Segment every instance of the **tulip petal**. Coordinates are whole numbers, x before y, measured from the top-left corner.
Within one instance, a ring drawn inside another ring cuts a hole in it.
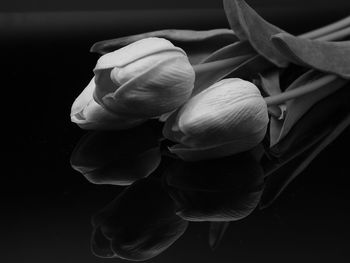
[[[139,119],[119,116],[111,113],[98,104],[93,98],[93,94],[95,89],[95,82],[93,77],[88,85],[73,103],[71,111],[71,121],[77,124],[80,128],[84,129],[93,130],[112,130],[125,129],[133,127],[138,125],[146,121],[145,119]]]
[[[108,53],[100,57],[98,61],[94,70],[95,71],[117,67],[122,67],[135,61],[140,58],[166,51],[174,51],[187,55],[181,48],[176,47],[169,41],[163,38],[150,38],[142,39],[129,45],[110,53]]]
[[[178,124],[179,128],[185,135],[180,142],[191,147],[202,148],[212,147],[215,145],[221,145],[228,142],[237,141],[248,142],[256,136],[255,145],[264,137],[268,120],[267,107],[265,102],[256,86],[249,82],[238,79],[226,79],[213,85],[209,88],[194,97],[183,106],[179,112],[179,116]],[[246,135],[249,130],[249,136]]]
[[[163,61],[159,62],[147,71],[132,79],[125,83],[113,93],[109,93],[101,92],[97,87],[95,94],[96,99],[105,107],[111,111],[130,115],[136,118],[145,118],[156,117],[173,110],[182,105],[188,99],[192,92],[195,75],[193,69],[184,55],[180,57],[171,57]]]

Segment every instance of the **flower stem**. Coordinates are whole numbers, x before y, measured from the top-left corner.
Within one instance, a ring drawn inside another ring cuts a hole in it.
[[[333,23],[323,27],[300,35],[300,37],[304,38],[313,39],[318,39],[331,34],[345,28],[350,26],[350,16]]]
[[[225,69],[231,67],[231,68],[241,63],[251,57],[252,57],[253,54],[248,54],[250,55],[246,55],[238,56],[226,59],[218,60],[210,62],[199,64],[193,66],[196,75],[210,73],[208,72]]]
[[[287,91],[274,96],[266,97],[264,98],[267,105],[268,106],[275,105],[279,105],[289,100],[297,98],[314,91],[323,86],[326,85],[331,82],[338,78],[343,81],[347,81],[347,80],[340,79],[339,77],[335,75],[328,74],[312,82],[305,85],[299,87],[299,88]]]
[[[317,38],[317,40],[324,41],[332,41],[341,40],[345,38],[350,36],[350,26],[346,28],[344,28],[342,29],[331,33]]]

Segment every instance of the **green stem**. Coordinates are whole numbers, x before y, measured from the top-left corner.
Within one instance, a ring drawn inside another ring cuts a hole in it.
[[[328,74],[316,80],[311,83],[301,86],[299,88],[284,92],[274,96],[266,97],[264,98],[267,105],[268,106],[275,105],[279,105],[289,100],[294,99],[314,91],[318,89],[318,88],[327,84],[340,77],[333,75]]]

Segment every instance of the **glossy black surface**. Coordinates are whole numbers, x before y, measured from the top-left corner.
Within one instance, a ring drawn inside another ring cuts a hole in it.
[[[108,262],[121,261],[117,259],[102,259],[94,256],[90,248],[90,241],[93,230],[90,218],[113,200],[124,188],[120,186],[92,184],[82,175],[71,167],[70,160],[73,150],[81,137],[87,133],[70,122],[69,114],[72,102],[90,80],[97,56],[87,53],[92,42],[76,39],[46,39],[43,34],[39,40],[33,39],[2,44],[1,53],[2,127],[4,134],[2,138],[3,162],[1,191],[2,201],[1,226],[1,262],[21,263],[28,262]],[[350,137],[349,128],[338,139],[326,148],[304,172],[300,174],[297,178],[270,207],[263,210],[256,210],[244,219],[231,223],[221,243],[214,252],[209,247],[208,236],[209,224],[205,222],[190,222],[186,232],[169,248],[149,262],[320,262],[332,262],[341,263],[350,261],[348,223],[350,219],[348,182],[349,170],[348,150]],[[303,25],[309,21],[298,21],[296,33],[303,31]],[[168,166],[166,157],[161,169],[167,170]],[[223,167],[219,165],[211,168],[218,171]],[[321,17],[316,22],[323,23]],[[289,21],[295,18],[285,17]]]

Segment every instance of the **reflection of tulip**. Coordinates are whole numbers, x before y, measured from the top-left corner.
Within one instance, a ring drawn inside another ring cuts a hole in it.
[[[139,118],[146,118],[155,117],[167,112],[171,111],[183,104],[190,95],[192,91],[195,77],[194,71],[188,60],[185,52],[168,41],[160,38],[147,38],[135,42],[114,52],[108,53],[100,57],[94,70],[96,87],[94,97],[100,105],[117,115],[126,116],[131,116]]]
[[[243,153],[231,157],[209,161],[201,162],[184,162],[179,160],[174,162],[172,166],[166,171],[166,181],[169,188],[169,193],[176,203],[178,216],[190,221],[233,221],[241,219],[250,214],[256,207],[260,200],[262,194],[264,174],[259,164],[247,153]]]
[[[141,179],[127,188],[111,203],[100,212],[93,220],[94,230],[92,238],[92,249],[94,254],[101,257],[117,257],[125,259],[139,261],[149,259],[161,253],[176,241],[186,230],[188,223],[176,215],[173,202],[161,186],[161,182],[156,179]]]
[[[99,184],[127,185],[140,178],[147,176],[156,169],[160,162],[160,152],[158,140],[150,127],[145,125],[127,131],[111,132],[95,132],[87,134],[78,144],[71,155],[71,164],[73,168],[80,172],[92,183]]]
[[[269,119],[268,118],[267,106],[257,87],[250,82],[239,79],[225,79],[220,81],[193,97],[187,102],[167,120],[163,133],[166,138],[181,143],[171,148],[170,150],[185,160],[190,160],[207,159],[225,156],[244,151],[250,150],[261,142],[265,135]]]

